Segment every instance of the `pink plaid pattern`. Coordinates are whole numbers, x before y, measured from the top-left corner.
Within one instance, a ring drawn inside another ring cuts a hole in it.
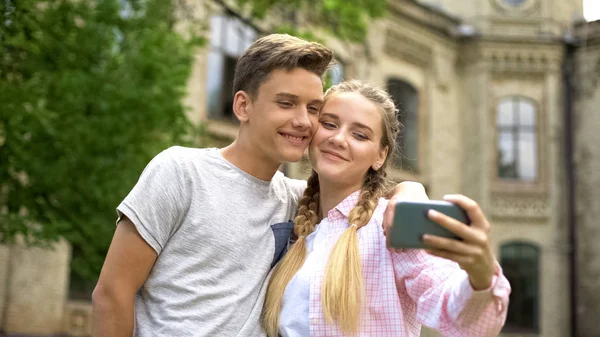
[[[410,250],[400,253],[396,253],[387,249],[381,224],[387,200],[381,199],[375,212],[369,223],[358,230],[359,242],[366,294],[365,303],[358,336],[381,337],[386,336],[418,337],[420,333],[422,324],[440,331],[445,336],[455,337],[470,336],[478,337],[497,336],[505,321],[510,291],[510,286],[499,267],[490,289],[475,292],[470,285],[467,274],[454,262],[432,256],[421,250]],[[358,200],[359,192],[354,192],[328,213],[330,228],[326,242],[327,248],[321,261],[310,281],[310,306],[309,313],[310,335],[314,337],[323,336],[344,336],[335,324],[327,323],[322,312],[321,299],[322,280],[329,253],[340,236],[349,226],[347,216]]]

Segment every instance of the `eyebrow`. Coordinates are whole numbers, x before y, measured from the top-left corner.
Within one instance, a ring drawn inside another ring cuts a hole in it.
[[[276,98],[280,98],[287,99],[295,101],[298,101],[300,97],[294,94],[284,92],[280,92],[275,95]],[[323,105],[324,103],[325,102],[321,99],[314,99],[309,102],[309,104],[316,104]]]
[[[364,124],[357,122],[353,122],[352,125],[357,127],[365,129],[371,132],[372,133],[374,133],[374,131],[368,126]],[[330,113],[323,113],[322,112],[321,117],[328,117],[333,119],[337,121],[339,121],[339,117],[337,115]]]

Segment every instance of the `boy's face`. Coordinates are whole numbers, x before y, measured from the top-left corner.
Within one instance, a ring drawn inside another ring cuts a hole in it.
[[[297,68],[292,70],[280,69],[274,70],[261,85],[255,98],[248,106],[248,120],[246,121],[249,135],[260,156],[274,164],[299,161],[317,129],[320,110],[323,103],[323,91],[322,82],[319,76],[302,68]]]

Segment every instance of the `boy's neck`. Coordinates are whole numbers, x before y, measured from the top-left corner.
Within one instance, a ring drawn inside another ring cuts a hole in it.
[[[228,161],[243,171],[263,181],[270,181],[274,176],[280,165],[279,163],[274,163],[268,158],[256,152],[256,149],[253,149],[249,146],[243,146],[244,142],[240,142],[236,139],[233,143],[220,150],[222,156]]]
[[[327,217],[329,211],[335,207],[351,194],[359,189],[363,186],[361,184],[357,184],[347,185],[336,184],[332,182],[325,181],[319,180],[320,187],[319,196],[320,200],[321,214],[321,218]]]

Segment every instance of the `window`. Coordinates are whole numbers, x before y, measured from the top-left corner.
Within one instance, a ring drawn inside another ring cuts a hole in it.
[[[418,112],[419,98],[418,91],[410,84],[402,80],[393,78],[388,80],[387,85],[388,91],[393,98],[397,108],[399,109],[399,114],[398,118],[403,127],[398,137],[397,142],[400,154],[398,159],[396,160],[395,165],[407,171],[418,173],[418,135],[419,137]]]
[[[526,0],[504,0],[505,3],[511,6],[518,6],[522,5],[525,1]]]
[[[519,242],[512,242],[501,246],[501,252],[500,263],[503,269],[504,274],[510,283],[512,288],[506,323],[503,330],[505,332],[528,332],[537,333],[539,328],[539,249],[535,245]]]
[[[330,68],[327,74],[326,79],[326,84],[327,86],[331,86],[339,83],[343,81],[344,73],[344,65],[339,61],[338,61]]]
[[[237,18],[229,16],[213,16],[210,21],[210,50],[208,58],[207,81],[207,88],[208,114],[210,118],[237,121],[232,111],[233,99],[233,95],[232,91],[236,61],[257,37],[257,34],[255,30]]]
[[[497,140],[497,174],[501,179],[508,180],[535,181],[537,178],[537,161],[536,116],[536,109],[534,104],[531,100],[520,97],[509,97],[501,100],[497,107],[496,114]]]

